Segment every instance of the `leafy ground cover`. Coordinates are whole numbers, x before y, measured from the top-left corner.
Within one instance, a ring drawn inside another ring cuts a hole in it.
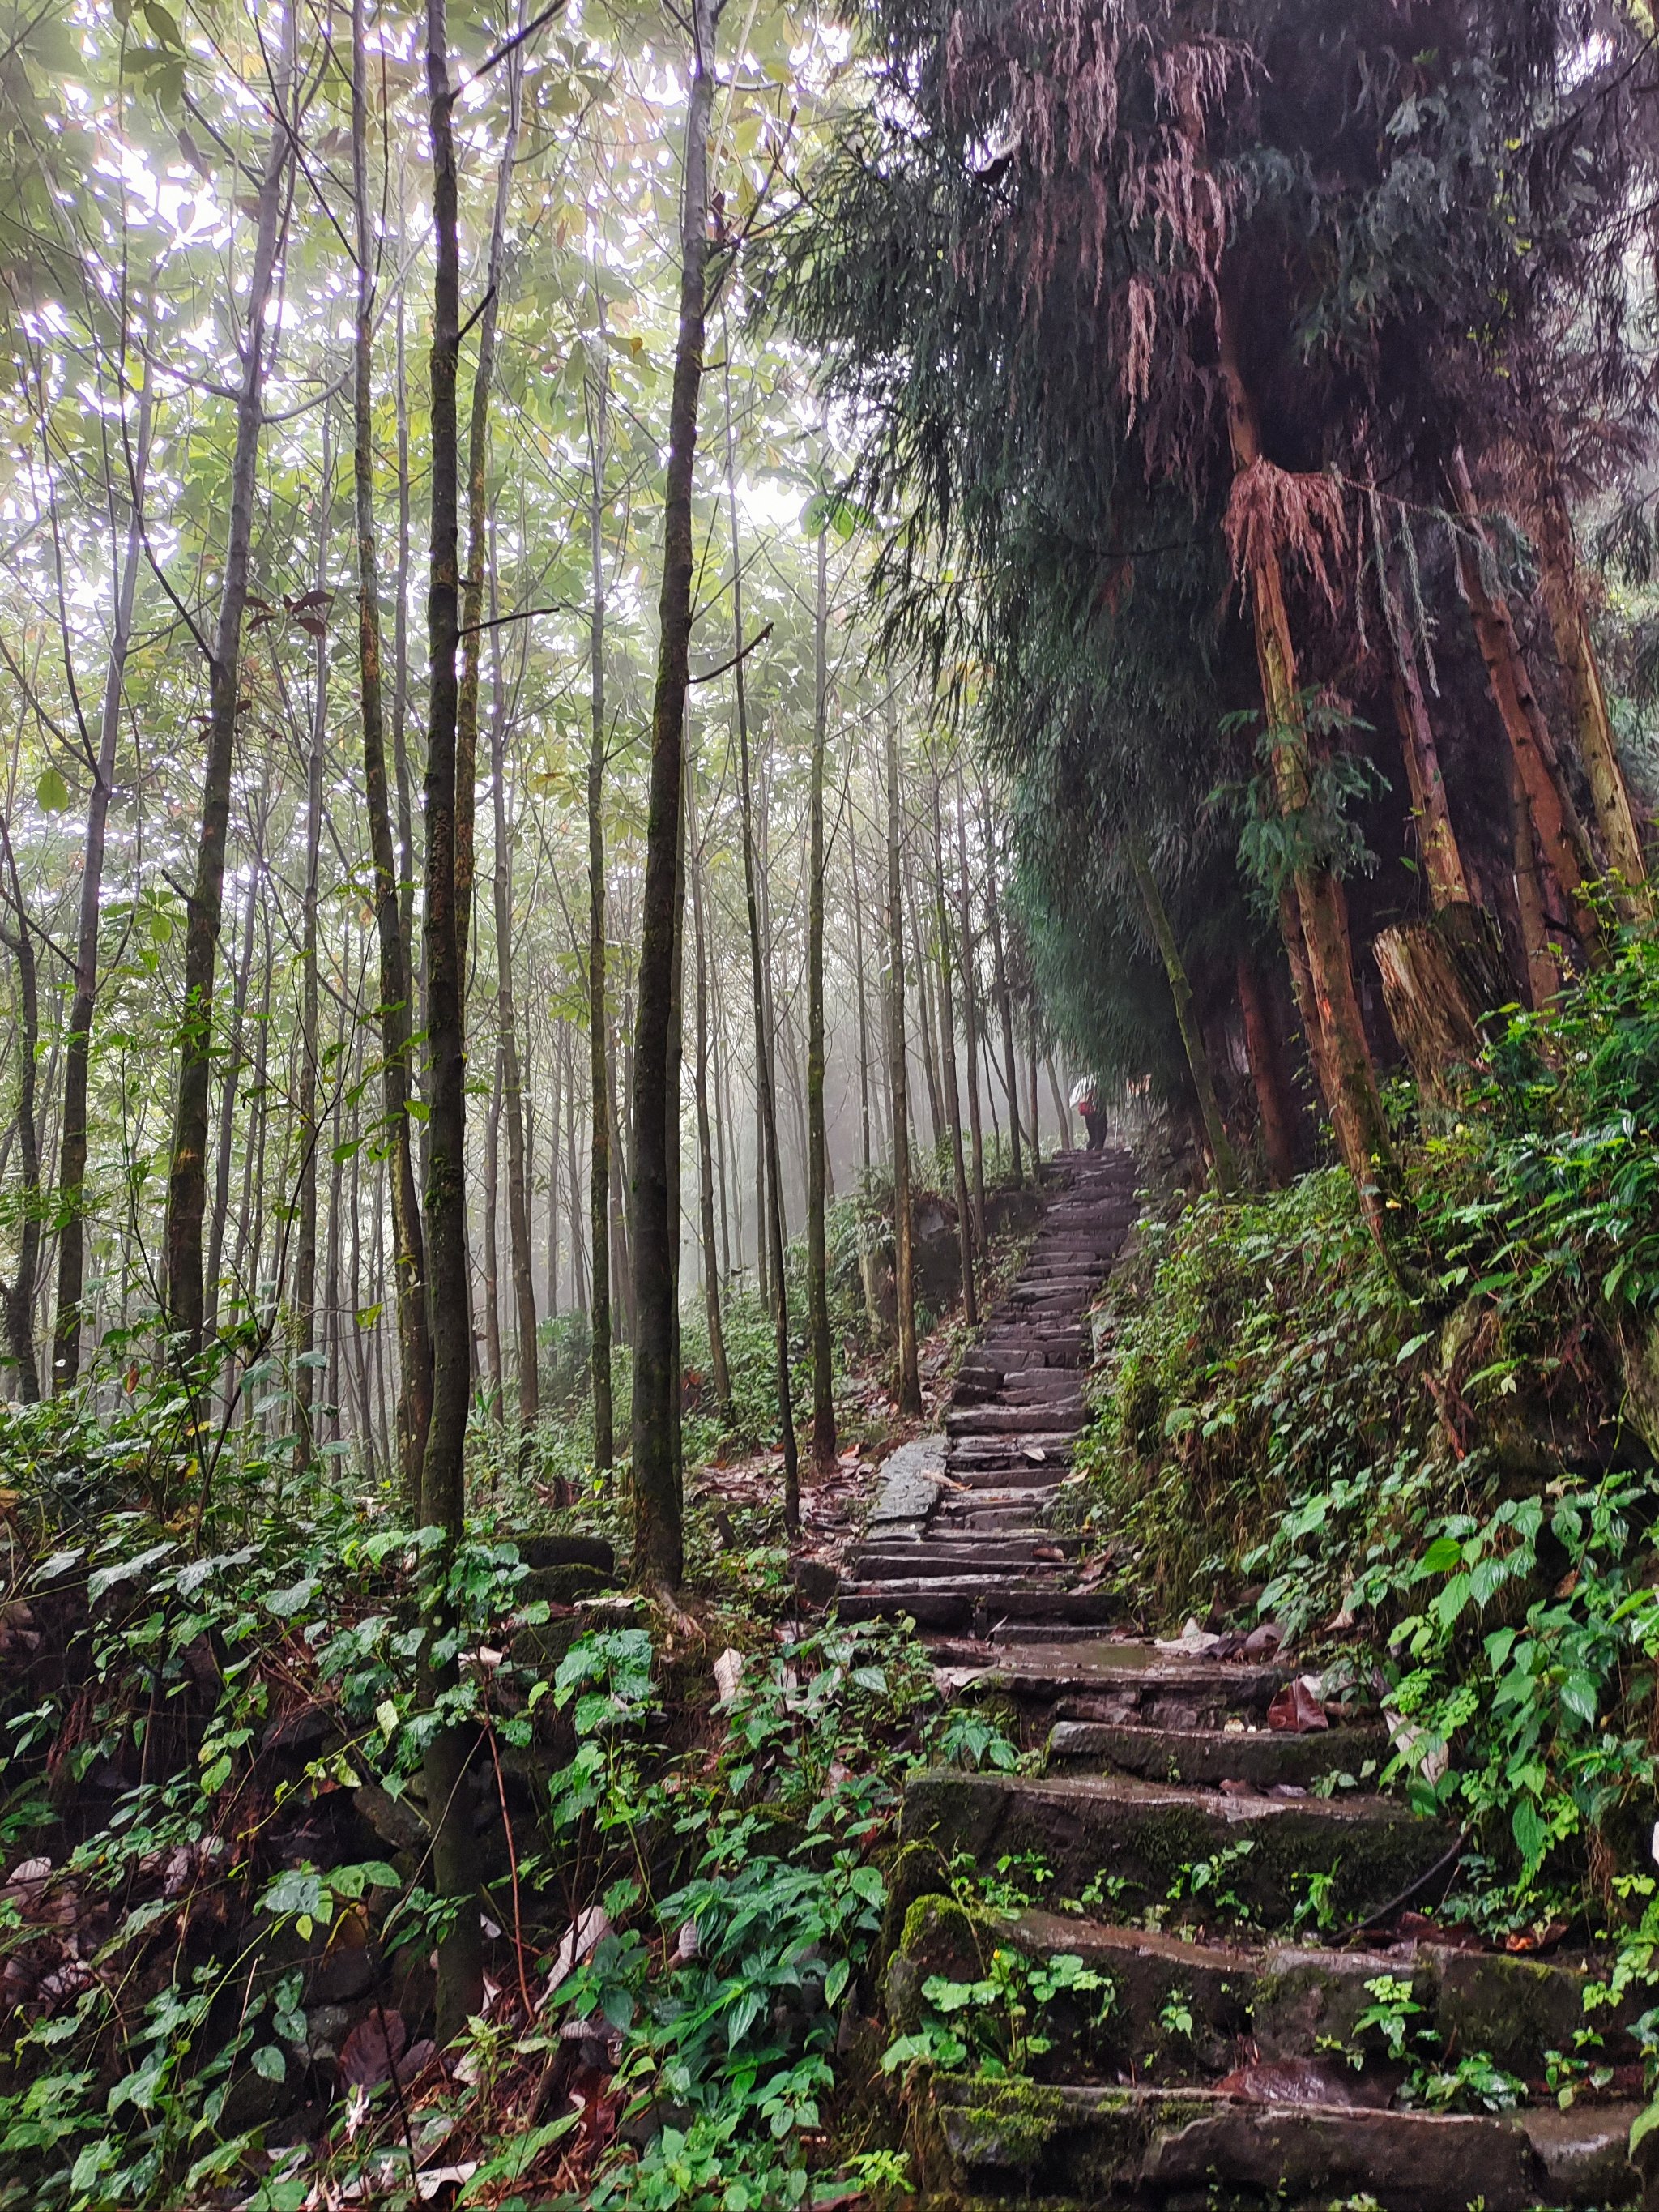
[[[625,1478],[599,1482],[584,1458],[586,1356],[572,1328],[546,1349],[568,1363],[568,1408],[520,1448],[479,1406],[471,1445],[472,1522],[452,1578],[460,1685],[435,1707],[420,1689],[422,1557],[430,1540],[346,1462],[303,1480],[273,1459],[253,1423],[186,1437],[174,1395],[133,1379],[112,1417],[81,1397],[0,1408],[7,1600],[0,1616],[0,1711],[6,1781],[0,1803],[0,1988],[9,2027],[0,2063],[0,2205],[79,2211],[212,2203],[286,2212],[349,2203],[719,2205],[737,2212],[850,2191],[895,2155],[833,2069],[875,2002],[868,1970],[902,1774],[951,1728],[925,1656],[903,1632],[816,1626],[799,1617],[795,1575],[813,1558],[827,1576],[859,1522],[877,1446],[902,1431],[860,1294],[858,1200],[836,1209],[842,1457],[804,1486],[804,1540],[791,1563],[769,1428],[770,1322],[729,1306],[734,1407],[729,1425],[695,1392],[686,1411],[690,1579],[678,1604],[637,1599],[595,1564],[629,1523]],[[477,1734],[472,1812],[490,1939],[487,2005],[462,2047],[439,2062],[429,2039],[433,1950],[450,1910],[433,1893],[422,1757],[434,1726],[459,1718]],[[945,1384],[962,1338],[947,1316],[924,1347],[929,1402]]]
[[[1626,933],[1615,957],[1544,1013],[1498,1018],[1486,1066],[1449,1111],[1423,1110],[1402,1087],[1390,1107],[1421,1213],[1423,1260],[1402,1281],[1364,1232],[1349,1178],[1330,1170],[1263,1198],[1152,1209],[1112,1292],[1114,1329],[1083,1468],[1081,1518],[1109,1557],[1110,1581],[1146,1621],[1277,1620],[1313,1663],[1329,1665],[1389,1714],[1395,1753],[1382,1778],[1462,1827],[1468,1850],[1449,1910],[1516,1942],[1574,1927],[1618,1938],[1615,1984],[1648,1973],[1659,1930],[1650,1850],[1659,1603],[1651,1532],[1659,1498],[1652,1364],[1659,1286],[1659,951],[1650,934]]]

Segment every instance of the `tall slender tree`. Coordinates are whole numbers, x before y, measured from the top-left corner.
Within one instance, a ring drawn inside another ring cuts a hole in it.
[[[689,85],[681,197],[679,304],[664,507],[664,538],[635,1050],[631,1197],[635,1318],[632,1423],[635,1572],[671,1589],[678,1587],[684,1566],[684,1534],[675,1461],[678,1255],[673,1239],[669,1085],[675,956],[679,940],[684,732],[696,556],[692,496],[708,301],[708,130],[714,89],[715,10],[712,0],[691,0]]]
[[[377,944],[382,1099],[388,1147],[392,1261],[399,1356],[398,1457],[405,1501],[417,1509],[431,1405],[432,1352],[428,1316],[426,1269],[411,1113],[413,993],[408,918],[401,889],[408,872],[408,824],[402,876],[394,838],[386,745],[379,567],[374,510],[374,342],[375,262],[368,162],[366,0],[353,0],[351,126],[356,283],[353,360],[354,475],[358,592],[359,702]],[[404,605],[408,531],[406,432],[399,374],[399,562],[395,679],[395,747],[400,805],[406,805],[404,736]]]
[[[195,878],[187,909],[181,1036],[169,1179],[165,1249],[167,1318],[181,1357],[191,1362],[201,1350],[204,1314],[203,1243],[213,1045],[213,1012],[240,700],[242,624],[247,598],[264,388],[276,335],[268,327],[298,125],[293,109],[297,66],[295,12],[287,9],[273,69],[270,104],[274,118],[253,202],[254,238],[240,342],[241,374],[237,394],[235,440],[228,488],[229,507],[217,617],[210,656],[206,753]]]
[[[813,1373],[812,1453],[820,1470],[834,1463],[836,1439],[826,1256],[825,1186],[828,1151],[824,1096],[826,1054],[824,1004],[824,791],[829,706],[827,518],[820,516],[816,542],[814,633],[814,703],[810,787],[808,872],[807,1218],[809,1322]]]
[[[898,1406],[907,1418],[921,1415],[921,1401],[916,1335],[908,1096],[905,1029],[905,982],[901,858],[902,803],[896,714],[890,702],[885,719],[888,994],[892,1092],[892,1158],[895,1261],[898,1349]]]
[[[421,1518],[441,1537],[428,1554],[422,1692],[429,1707],[452,1694],[459,1680],[459,1645],[450,1576],[465,1520],[465,1447],[471,1375],[471,1299],[467,1270],[465,1063],[458,860],[457,720],[460,599],[457,388],[461,342],[458,180],[445,0],[427,0],[426,68],[433,173],[434,282],[430,356],[431,554],[428,602],[429,672],[425,791],[424,932],[429,1152],[425,1208],[434,1346],[433,1401],[422,1470]],[[434,1890],[454,1905],[454,1917],[437,1945],[436,2033],[444,2044],[459,2034],[483,1998],[482,1941],[468,1771],[473,1734],[452,1718],[433,1728],[423,1763]]]

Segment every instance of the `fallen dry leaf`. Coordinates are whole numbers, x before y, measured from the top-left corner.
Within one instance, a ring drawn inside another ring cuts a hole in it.
[[[1298,1676],[1282,1688],[1271,1703],[1267,1717],[1269,1728],[1280,1732],[1304,1733],[1328,1729],[1329,1723],[1323,1706],[1310,1686],[1306,1677]]]

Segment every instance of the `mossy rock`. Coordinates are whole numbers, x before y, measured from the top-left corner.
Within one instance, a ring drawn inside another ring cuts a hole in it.
[[[550,1679],[580,1637],[590,1625],[578,1615],[568,1614],[544,1623],[521,1627],[514,1632],[508,1649],[512,1662]]]
[[[990,1930],[982,1932],[971,1914],[945,1894],[933,1893],[917,1898],[908,1906],[899,1942],[889,1960],[883,1983],[884,2008],[890,2033],[914,2033],[921,2025],[925,2007],[923,1990],[927,1979],[937,1975],[952,1981],[972,1982],[982,1977],[991,1938]]]
[[[574,1605],[583,1600],[601,1595],[615,1586],[614,1571],[608,1571],[587,1563],[574,1562],[531,1568],[515,1594],[520,1607],[539,1601],[553,1605]]]
[[[1374,2002],[1364,1984],[1383,1973],[1411,1983],[1413,2001],[1424,2008],[1420,2025],[1432,2017],[1437,1990],[1433,1961],[1425,1953],[1407,1960],[1376,1954],[1287,1948],[1273,1953],[1256,1987],[1249,2026],[1264,2057],[1270,2059],[1313,2055],[1325,2040],[1346,2046],[1356,2041],[1358,2016]]]
[[[1548,2051],[1571,2051],[1574,2030],[1584,2025],[1583,1994],[1588,1977],[1581,1972],[1542,1961],[1504,1954],[1455,1951],[1443,1954],[1439,1963],[1439,2000],[1435,2025],[1446,2046],[1460,2052],[1486,2051],[1503,2067],[1529,2073],[1540,2070]],[[1613,2026],[1611,2016],[1603,2014],[1598,2023],[1605,2031]]]
[[[949,1887],[949,1869],[942,1854],[929,1843],[914,1842],[902,1845],[886,1870],[886,1900],[873,1963],[880,1969],[899,1948],[910,1907],[919,1898],[944,1894]]]
[[[952,2161],[963,2170],[989,2169],[1030,2174],[1042,2166],[1068,2118],[1065,2100],[1057,2089],[1021,2080],[989,2080],[977,2076],[943,2078],[934,2085],[934,2100],[941,2130]]]
[[[522,1535],[515,1540],[520,1558],[526,1567],[535,1571],[575,1566],[589,1568],[605,1577],[614,1578],[617,1571],[614,1547],[609,1540],[599,1537],[550,1532]]]
[[[939,1975],[956,1981],[975,1981],[983,1975],[986,1948],[974,1916],[947,1895],[935,1894],[919,1898],[908,1910],[899,1948],[901,1955],[926,1975]]]

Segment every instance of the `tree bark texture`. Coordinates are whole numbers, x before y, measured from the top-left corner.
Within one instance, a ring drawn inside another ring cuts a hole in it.
[[[1543,857],[1559,888],[1586,957],[1594,957],[1601,943],[1601,925],[1585,897],[1586,881],[1595,872],[1589,842],[1574,803],[1561,777],[1555,747],[1518,643],[1507,599],[1496,584],[1490,545],[1461,447],[1455,451],[1448,471],[1453,497],[1464,526],[1458,535],[1458,568],[1494,702],[1498,709],[1521,778]]]
[[[260,173],[246,314],[223,571],[210,671],[210,699],[200,833],[194,883],[187,910],[180,1048],[165,1232],[166,1298],[168,1323],[183,1360],[192,1363],[202,1346],[204,1306],[203,1241],[212,1058],[212,1018],[239,706],[241,630],[247,594],[267,353],[267,328],[294,138],[288,108],[294,75],[294,17],[288,17],[272,94],[277,114]]]
[[[916,1339],[905,1009],[902,890],[901,867],[901,792],[896,720],[890,705],[885,718],[887,844],[887,929],[889,966],[889,1020],[892,1100],[892,1162],[896,1290],[899,1361],[898,1403],[902,1416],[919,1417],[921,1403]]]
[[[397,1455],[403,1494],[410,1510],[416,1510],[431,1405],[432,1362],[425,1263],[410,1102],[413,989],[402,878],[410,874],[406,823],[403,871],[394,843],[385,731],[379,571],[374,504],[374,404],[373,400],[374,244],[368,160],[366,0],[353,0],[352,143],[357,279],[354,368],[354,471],[358,583],[358,651],[364,775],[379,962],[379,1020],[382,1067],[381,1091],[386,1131],[398,1356]],[[401,511],[396,750],[403,755],[403,568],[406,565],[407,483],[400,485]],[[401,808],[406,777],[399,774]]]
[[[826,1219],[827,1136],[824,1097],[826,1057],[823,987],[824,923],[824,791],[828,714],[827,631],[828,628],[827,529],[821,524],[817,538],[814,653],[815,688],[809,823],[808,1018],[806,1085],[807,1132],[807,1212],[809,1322],[813,1375],[812,1455],[819,1470],[827,1470],[836,1460],[836,1437],[827,1275]]]
[[[464,1529],[465,1436],[471,1391],[471,1356],[465,1188],[465,1071],[457,872],[457,744],[459,560],[457,387],[460,344],[457,175],[444,0],[428,0],[426,59],[432,148],[435,265],[431,353],[431,552],[428,617],[430,677],[425,793],[425,950],[429,1158],[425,1206],[434,1348],[433,1404],[422,1470],[422,1522],[441,1531],[441,1542],[428,1555],[427,1637],[422,1653],[422,1702],[430,1706],[456,1688],[459,1676],[450,1570]],[[434,1890],[457,1906],[453,1925],[438,1944],[437,2039],[451,2042],[482,2002],[482,1949],[469,1772],[471,1731],[449,1722],[434,1729],[424,1761]]]
[[[933,859],[942,1054],[942,1073],[951,1142],[963,1317],[968,1327],[977,1327],[979,1317],[975,1270],[976,1248],[963,1146],[956,1044],[956,1029],[951,969],[952,951],[944,866],[941,779],[936,762],[933,786]]]
[[[88,1151],[88,1097],[91,1040],[99,977],[100,903],[108,813],[116,769],[122,705],[143,538],[142,522],[154,419],[154,380],[147,370],[140,391],[130,489],[130,518],[114,597],[111,639],[100,712],[98,752],[88,801],[77,932],[74,991],[64,1041],[64,1073],[58,1163],[58,1257],[52,1374],[54,1394],[67,1392],[78,1382],[84,1280],[84,1184]]]
[[[682,191],[679,311],[670,412],[661,578],[635,1051],[631,1199],[635,1320],[633,1407],[635,1574],[672,1590],[680,1584],[684,1563],[683,1532],[674,1461],[675,1408],[679,1381],[674,1365],[677,1270],[672,1234],[668,1099],[685,723],[695,564],[692,493],[705,335],[708,196],[708,141],[714,82],[713,9],[709,0],[692,0],[692,45]]]
[[[1368,1222],[1379,1243],[1391,1248],[1397,1240],[1389,1215],[1406,1211],[1359,1010],[1340,883],[1328,865],[1310,855],[1296,867],[1280,909],[1301,1013],[1340,1152],[1355,1182]],[[1309,797],[1309,739],[1279,561],[1270,550],[1251,562],[1249,584],[1275,799],[1281,815],[1293,819],[1302,813]],[[1257,418],[1234,350],[1231,318],[1223,312],[1219,360],[1229,399],[1229,425],[1235,469],[1241,472],[1262,459]]]
[[[1201,1115],[1217,1188],[1223,1197],[1232,1195],[1238,1185],[1237,1163],[1219,1107],[1209,1060],[1194,1004],[1190,984],[1176,935],[1141,837],[1133,831],[1125,837],[1125,848],[1147,915],[1149,926],[1164,967],[1175,1012]]]

